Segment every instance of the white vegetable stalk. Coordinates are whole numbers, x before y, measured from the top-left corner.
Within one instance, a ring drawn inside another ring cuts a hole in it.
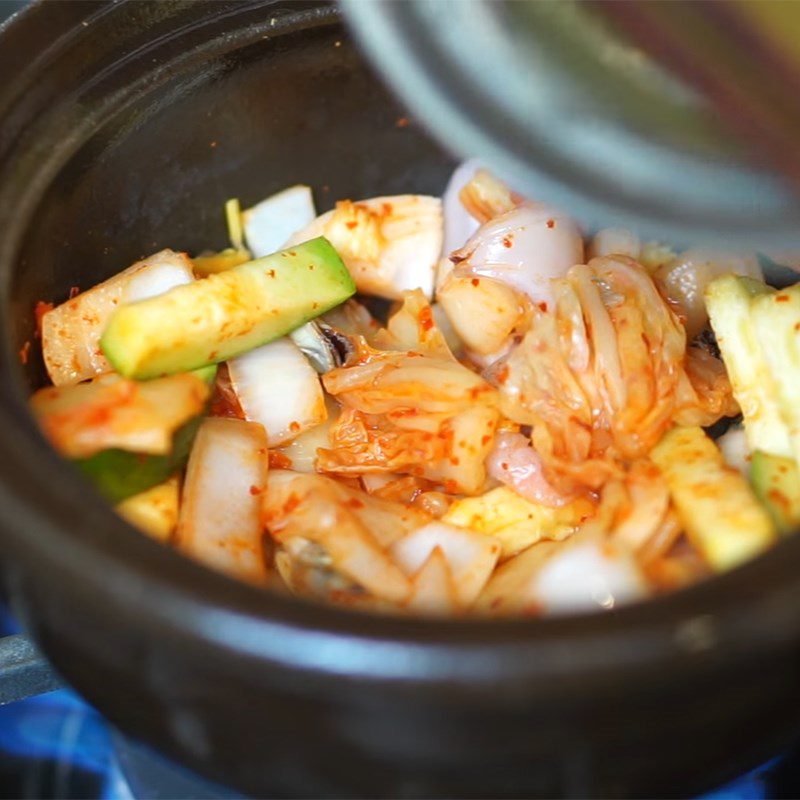
[[[174,287],[194,281],[192,263],[185,254],[166,249],[131,266],[109,279],[65,302],[44,315],[42,322],[42,346],[44,361],[51,380],[57,386],[76,383],[110,371],[111,367],[100,349],[99,340],[112,313],[121,305],[159,295]]]
[[[640,599],[648,595],[646,582],[634,558],[626,551],[613,547],[606,542],[590,542],[575,546],[567,546],[547,560],[533,581],[533,591],[544,611],[550,613],[559,613],[598,610],[609,610],[619,605]]]
[[[266,256],[280,250],[294,233],[305,227],[315,219],[316,215],[311,189],[304,185],[295,185],[267,198],[243,213],[244,231],[248,247],[255,258]]]
[[[501,544],[492,537],[440,522],[432,522],[398,540],[390,549],[393,560],[409,575],[414,575],[423,567],[438,547],[444,555],[452,575],[457,599],[461,605],[468,606],[472,604],[490,577],[501,551]]]
[[[262,552],[261,495],[265,491],[268,466],[266,435],[261,425],[241,420],[211,417],[204,421],[197,435],[188,464],[176,541],[178,548],[211,567],[249,581],[261,581],[267,576]]]
[[[443,550],[437,546],[433,550],[428,559],[412,579],[412,592],[406,604],[407,608],[423,614],[444,616],[449,615],[457,611],[458,602],[456,591],[448,562]]]
[[[228,361],[230,380],[246,418],[259,423],[267,430],[269,447],[278,447],[328,419],[323,392],[317,374],[296,345],[289,338],[281,338]]]

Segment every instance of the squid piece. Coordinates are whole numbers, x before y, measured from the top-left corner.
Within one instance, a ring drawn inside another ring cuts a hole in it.
[[[433,293],[435,268],[442,248],[443,229],[441,200],[437,198],[421,195],[401,195],[374,198],[358,202],[340,201],[334,210],[325,213],[291,237],[287,247],[324,235],[338,251],[351,273],[360,292],[391,299],[400,299],[404,291],[419,289],[429,298]]]

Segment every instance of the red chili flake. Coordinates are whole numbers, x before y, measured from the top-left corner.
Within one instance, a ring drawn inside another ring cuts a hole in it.
[[[289,426],[289,430],[293,432],[298,432],[301,428],[300,424],[296,421],[292,421]]]
[[[509,372],[509,368],[507,365],[503,365],[500,370],[496,373],[496,379],[499,384],[504,384],[508,378]]]
[[[288,499],[284,505],[283,510],[285,514],[288,514],[295,510],[300,504],[301,500],[297,495],[293,493]]]
[[[776,302],[789,302],[790,298],[786,295],[778,295],[775,299]]]
[[[800,331],[800,322],[796,323],[795,322],[794,329],[796,331]]]
[[[459,487],[457,482],[453,480],[446,480],[443,485],[445,492],[451,494],[457,494]]]
[[[432,316],[432,312],[430,306],[426,306],[419,312],[419,324],[422,330],[426,332],[432,330],[434,323]]]
[[[275,276],[275,271],[274,269],[270,269],[267,273],[269,277],[274,278]]]
[[[249,486],[249,491],[251,495],[256,496],[260,495],[262,493],[262,489],[257,486],[253,485]]]
[[[267,448],[262,448],[264,447],[257,449],[257,453],[260,455],[266,455],[268,451],[267,452]]]
[[[504,470],[508,470],[509,466],[508,462],[502,462],[501,464],[501,468]]]
[[[28,362],[29,354],[31,346],[30,340],[27,340],[22,347],[19,352],[20,362],[25,366]]]
[[[541,302],[537,305],[541,311],[545,313],[547,312],[548,307],[546,302]]]
[[[449,460],[452,465],[457,466],[460,464],[460,459],[456,456],[452,456]]]
[[[511,236],[507,234],[502,240],[503,246],[507,248],[511,248],[513,245],[513,240]]]
[[[387,201],[382,204],[382,210],[385,216],[391,215],[393,211],[393,205]]]
[[[396,120],[395,125],[398,128],[404,128],[409,125],[409,121],[406,117],[401,117]]]
[[[42,328],[42,323],[44,315],[54,308],[53,303],[41,301],[38,300],[34,308],[35,326],[35,334],[36,338],[41,338]]]
[[[546,224],[549,229],[551,229],[555,227],[555,220],[551,219],[548,219]]]
[[[365,504],[361,500],[357,498],[353,497],[347,501],[347,505],[352,508],[357,509],[363,508]]]
[[[357,227],[359,222],[355,221],[350,221],[346,223],[346,227],[351,230]]]
[[[218,355],[218,351],[214,350],[216,351],[212,351],[209,355],[208,358],[210,361],[214,361],[217,357]]]
[[[471,283],[472,285],[476,287],[480,285],[480,280],[477,278],[472,278]]]
[[[292,462],[290,458],[283,453],[275,451],[269,451],[269,467],[272,469],[292,469]]]
[[[490,442],[492,437],[488,435],[484,435],[481,440],[482,445],[486,445]]]

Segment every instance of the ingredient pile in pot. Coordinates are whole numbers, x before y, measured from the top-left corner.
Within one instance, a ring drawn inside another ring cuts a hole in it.
[[[132,524],[170,547],[241,580],[352,608],[419,615],[529,615],[608,608],[678,588],[736,566],[770,547],[800,523],[800,286],[776,289],[764,282],[759,257],[643,243],[629,230],[602,230],[589,237],[561,210],[519,196],[481,167],[470,162],[457,169],[442,199],[417,194],[344,201],[317,217],[309,187],[293,186],[243,212],[235,199],[226,204],[230,247],[194,256],[165,249],[52,308],[40,303],[41,347],[52,385],[35,392],[30,405],[45,435]]]

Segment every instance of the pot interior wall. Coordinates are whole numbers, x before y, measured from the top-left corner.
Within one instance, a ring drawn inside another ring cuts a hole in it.
[[[414,124],[407,124],[404,111],[364,65],[334,14],[316,28],[275,35],[243,46],[223,49],[197,69],[180,74],[141,96],[106,120],[61,168],[42,198],[19,259],[12,290],[14,336],[18,350],[33,336],[33,307],[38,300],[62,302],[74,285],[83,290],[141,258],[166,246],[191,253],[228,246],[222,208],[225,199],[238,196],[245,207],[291,184],[306,183],[312,186],[319,211],[327,210],[338,199],[408,192],[440,194],[452,166],[450,159]],[[33,346],[25,369],[31,387],[41,385],[45,377],[37,347]]]

